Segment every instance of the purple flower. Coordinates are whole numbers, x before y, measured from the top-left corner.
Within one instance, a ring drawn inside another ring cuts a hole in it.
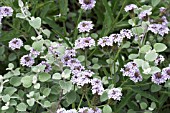
[[[162,25],[167,26],[168,25],[168,21],[166,17],[167,16],[162,16],[161,20],[162,24]]]
[[[89,70],[85,70],[85,71],[80,72],[72,76],[71,81],[74,82],[72,83],[77,85],[80,86],[84,86],[86,84],[90,83],[90,78],[94,73]]]
[[[98,78],[93,78],[91,81],[92,88],[91,91],[92,89],[92,94],[95,94],[102,95],[104,91],[103,85],[101,80],[97,79]]]
[[[20,49],[23,45],[23,41],[22,40],[18,38],[16,38],[12,39],[9,43],[9,48],[13,49],[11,50]]]
[[[150,24],[148,28],[148,31],[150,31],[154,33],[155,34],[159,33],[158,32],[158,31],[160,24]]]
[[[0,7],[0,15],[4,16],[4,17],[8,16],[12,16],[13,12],[13,9],[12,8],[7,6],[2,6],[4,7]]]
[[[164,56],[160,55],[159,55],[154,62],[155,62],[155,65],[159,65],[165,60]]]
[[[45,65],[45,70],[43,70],[47,73],[51,71],[52,69],[51,65],[46,62],[47,61],[43,61],[38,65]]]
[[[83,21],[79,23],[77,28],[78,28],[80,33],[85,32],[90,32],[91,29],[93,29],[94,24],[92,24],[92,21]]]
[[[61,59],[62,63],[65,65],[67,65],[69,60],[72,58],[68,55],[64,55]]]
[[[72,67],[76,66],[78,64],[79,66],[80,62],[79,60],[75,58],[71,58],[69,61],[68,59],[67,66],[71,68]]]
[[[65,108],[62,108],[58,109],[56,113],[66,113],[66,109]]]
[[[165,75],[167,79],[170,79],[170,67],[165,67],[167,68],[163,68],[162,70],[162,74],[164,77]]]
[[[84,49],[88,47],[95,46],[95,40],[90,37],[86,37],[84,38],[80,38],[75,41],[75,49]]]
[[[84,107],[83,108],[79,108],[78,113],[94,113],[94,112],[92,108]]]
[[[168,34],[169,30],[169,29],[166,25],[160,24],[150,24],[148,28],[148,32],[149,30],[155,34],[160,34],[158,35],[165,36],[163,35]],[[165,24],[165,23],[164,22],[164,24]]]
[[[108,98],[111,99],[112,98],[114,100],[119,100],[120,101],[122,96],[121,89],[119,88],[113,88],[109,90],[108,93]]]
[[[22,58],[21,56],[20,63],[22,66],[26,66],[31,67],[35,62],[33,58],[29,55],[24,55]]]
[[[113,40],[110,38],[106,36],[101,38],[98,40],[98,45],[103,46],[101,47],[108,46],[113,46]]]
[[[90,10],[94,7],[95,7],[96,0],[79,0],[80,5],[81,3],[81,8],[85,10]]]
[[[58,48],[62,45],[57,43],[56,44],[52,44],[48,49],[49,53],[54,55],[58,57],[59,53]]]
[[[170,29],[166,26],[162,25],[161,24],[158,30],[158,34],[162,36],[165,36],[163,35],[168,34],[169,30]]]
[[[35,50],[36,49],[31,48],[30,51],[30,56],[35,57],[33,58],[37,58],[40,54],[40,52]]]
[[[93,109],[94,112],[92,113],[102,113],[102,110],[96,107],[96,108]]]
[[[133,76],[130,76],[130,80],[134,81],[135,83],[143,80],[139,70],[137,69],[133,74]]]
[[[153,74],[151,79],[153,83],[154,81],[155,84],[159,84],[158,85],[162,83],[165,83],[167,79],[167,76],[163,74],[160,73],[162,72],[156,72],[158,73]]]
[[[164,7],[160,7],[159,9],[161,13],[164,13],[166,10],[166,8]]]
[[[74,49],[68,49],[65,51],[65,55],[69,55],[71,57],[76,56],[76,50]]]
[[[138,15],[139,19],[144,20],[148,19],[148,16],[152,14],[151,9],[149,10],[145,10],[143,11]]]
[[[76,109],[69,109],[71,110],[67,110],[66,113],[78,113]]]
[[[129,39],[131,39],[131,38],[133,35],[131,31],[132,30],[125,29],[123,29],[120,31],[121,37],[122,35],[125,39],[125,37]]]
[[[130,11],[134,11],[133,10],[138,8],[135,4],[131,4],[129,5],[128,5],[124,8],[126,12]]]
[[[84,66],[83,67],[80,63],[76,63],[78,64],[75,64],[70,67],[71,69],[73,74],[76,74],[84,70],[85,69]]]
[[[109,37],[110,40],[113,40],[114,43],[118,43],[119,46],[122,42],[124,37],[119,34],[111,34]]]

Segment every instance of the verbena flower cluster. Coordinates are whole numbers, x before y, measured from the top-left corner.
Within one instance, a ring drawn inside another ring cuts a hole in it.
[[[3,18],[3,17],[7,17],[12,16],[13,12],[13,9],[10,7],[6,6],[2,6],[1,8],[0,6],[0,25],[1,23],[1,22]]]

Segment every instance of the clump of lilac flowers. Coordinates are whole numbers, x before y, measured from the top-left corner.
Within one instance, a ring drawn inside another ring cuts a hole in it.
[[[135,83],[141,81],[142,81],[142,77],[136,63],[132,62],[129,62],[125,65],[123,66],[125,67],[120,70],[123,74],[123,76],[127,76],[131,78],[129,79],[135,82]]]
[[[159,65],[165,60],[164,56],[160,55],[159,55],[154,62],[155,62],[155,65]]]
[[[133,35],[131,31],[132,30],[126,29],[122,29],[120,32],[121,36],[125,38],[125,37],[129,39],[131,39],[131,38]]]
[[[124,8],[126,12],[128,12],[131,11],[129,12],[133,11],[133,10],[138,8],[135,4],[131,4],[129,5],[128,5]]]
[[[113,46],[113,40],[110,38],[106,36],[101,38],[98,40],[98,45],[103,46],[101,47],[108,46]]]
[[[90,76],[91,78],[94,73],[93,72],[89,70],[84,70],[86,71],[82,71],[72,76],[71,80],[73,84],[75,84],[79,86],[85,86],[83,85],[88,84],[92,81],[90,81]]]
[[[111,99],[120,101],[122,96],[121,89],[119,88],[113,88],[109,90],[108,93],[108,98]]]
[[[86,32],[90,32],[91,29],[92,31],[94,24],[92,24],[92,21],[83,21],[79,23],[77,28],[78,28],[80,33]]]
[[[155,84],[159,84],[158,85],[162,83],[165,83],[167,79],[167,75],[163,74],[160,73],[162,72],[157,72],[153,74],[151,79],[153,83],[154,81]]]
[[[90,37],[81,38],[81,37],[75,41],[75,49],[84,49],[90,47],[95,46],[95,40]]]
[[[39,65],[45,65],[45,68],[44,72],[48,73],[49,72],[52,70],[52,66],[48,63],[46,61],[42,61]]]
[[[96,1],[97,0],[79,0],[80,5],[81,3],[81,8],[85,10],[90,10],[95,7]]]
[[[103,85],[101,80],[97,79],[98,78],[93,78],[91,81],[92,88],[91,91],[92,89],[92,94],[95,94],[102,95],[104,91]]]
[[[169,67],[163,68],[162,70],[162,74],[164,77],[165,75],[167,79],[170,79],[170,65]]]
[[[30,56],[35,57],[33,58],[37,58],[40,54],[40,52],[35,50],[34,48],[30,48]]]
[[[26,66],[31,67],[35,62],[33,58],[29,55],[24,55],[22,58],[21,56],[20,63],[22,66]]]
[[[11,50],[20,49],[23,45],[23,41],[22,40],[18,38],[16,38],[12,39],[9,43],[9,48],[13,49]]]
[[[78,113],[102,113],[102,110],[98,108],[97,107],[92,109],[93,108],[84,107],[83,108],[79,108]]]
[[[2,18],[3,20],[3,17],[12,16],[13,12],[13,9],[10,7],[6,6],[2,6],[1,8],[0,6],[0,25],[1,23]]]
[[[139,19],[144,20],[148,19],[148,16],[152,14],[151,10],[153,9],[148,9],[150,10],[145,10],[139,13],[141,14],[138,15]]]

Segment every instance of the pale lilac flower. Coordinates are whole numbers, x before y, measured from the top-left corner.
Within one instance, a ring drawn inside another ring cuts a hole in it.
[[[72,57],[76,56],[76,50],[74,49],[68,49],[65,51],[65,55],[70,55],[68,56]]]
[[[75,49],[86,49],[84,48],[95,46],[95,40],[90,37],[81,38],[81,37],[75,41]]]
[[[80,61],[79,60],[75,58],[70,58],[72,59],[68,60],[67,64],[68,68],[69,66],[70,68],[80,64]]]
[[[91,82],[90,79],[90,78],[94,73],[89,70],[84,70],[86,71],[82,71],[72,76],[71,81],[74,82],[72,83],[77,85],[80,86],[84,86],[85,84],[89,84]]]
[[[155,34],[159,33],[158,32],[158,30],[160,26],[160,24],[150,24],[148,28],[148,31],[150,31],[154,33]]]
[[[138,15],[139,19],[143,20],[144,18],[144,20],[148,18],[148,16],[152,14],[151,9],[149,10],[145,10],[143,11]]]
[[[35,50],[36,49],[32,48],[30,50],[30,56],[35,57],[33,58],[37,58],[40,54],[40,52]]]
[[[158,30],[158,34],[162,36],[165,36],[163,35],[168,34],[169,30],[170,29],[166,26],[162,25],[161,24]]]
[[[59,109],[58,109],[56,113],[67,113],[65,108],[61,108]]]
[[[167,26],[168,25],[168,21],[166,17],[167,16],[162,16],[161,21],[162,21],[162,25]]]
[[[93,78],[91,81],[92,88],[91,91],[92,89],[92,94],[95,94],[102,95],[104,91],[103,85],[101,80],[97,79],[98,78]]]
[[[167,79],[167,76],[162,74],[160,73],[162,72],[158,72],[154,74],[153,74],[151,79],[153,83],[154,81],[155,84],[159,84],[158,85],[162,83],[165,83]]]
[[[6,6],[2,6],[1,8],[0,6],[0,15],[4,16],[4,17],[8,16],[12,16],[13,12],[13,9],[10,7]]]
[[[67,110],[66,113],[78,113],[76,109],[69,109],[71,110]]]
[[[119,34],[111,34],[109,37],[110,40],[113,40],[114,43],[118,43],[119,46],[123,41],[123,36],[122,36]]]
[[[79,0],[80,5],[81,3],[81,8],[85,10],[90,10],[95,7],[96,0]]]
[[[119,100],[120,101],[122,96],[121,89],[119,88],[113,88],[109,90],[108,93],[108,98],[111,99],[112,98],[114,100]]]
[[[164,13],[166,10],[166,8],[164,7],[160,7],[159,9],[161,13]]]
[[[94,112],[92,108],[84,107],[83,108],[79,108],[78,113],[94,113]]]
[[[23,45],[23,41],[22,40],[18,38],[16,38],[12,39],[9,43],[9,48],[13,49],[11,50],[20,49]]]
[[[61,58],[61,62],[65,65],[67,65],[69,60],[72,58],[68,55],[65,55]]]
[[[129,5],[128,5],[124,8],[126,12],[130,11],[134,11],[133,10],[138,8],[135,4],[131,4]]]
[[[164,77],[165,75],[167,79],[170,79],[170,67],[165,67],[167,68],[163,68],[162,70],[162,74]]]
[[[122,29],[120,32],[121,35],[125,38],[125,37],[129,39],[131,39],[131,38],[133,35],[131,31],[132,30],[126,29]]]
[[[62,45],[60,44],[54,44],[56,45],[51,45],[48,49],[49,53],[54,55],[58,57],[59,53],[60,54],[58,50],[58,48]]]
[[[148,30],[149,30],[155,34],[160,34],[158,35],[165,36],[163,35],[168,34],[169,30],[170,29],[166,26],[161,24],[150,24],[148,28]]]
[[[71,69],[73,74],[76,74],[84,70],[85,69],[84,66],[83,67],[80,63],[76,63],[78,64],[75,64],[70,67]]]
[[[79,23],[77,28],[78,28],[80,33],[85,32],[90,32],[91,29],[92,31],[94,24],[92,24],[92,21],[83,21]]]
[[[130,80],[134,81],[135,83],[143,80],[139,70],[137,69],[133,74],[133,76],[130,76]]]
[[[53,69],[52,68],[50,64],[45,61],[43,61],[38,65],[45,65],[45,69],[44,72],[48,73],[49,72]]]
[[[103,46],[101,47],[108,46],[113,46],[113,40],[106,36],[101,38],[98,40],[98,45]]]
[[[33,58],[29,55],[24,55],[22,58],[21,56],[20,63],[22,66],[26,66],[31,67],[35,62]]]
[[[159,55],[154,62],[156,64],[154,65],[159,65],[165,60],[164,56],[160,55]]]

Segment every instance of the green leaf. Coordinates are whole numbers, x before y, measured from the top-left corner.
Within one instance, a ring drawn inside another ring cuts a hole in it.
[[[165,87],[166,87],[170,88],[170,80],[167,80],[167,81],[164,86]]]
[[[69,91],[71,92],[67,93],[66,98],[67,103],[68,101],[68,104],[71,104],[76,101],[76,92],[74,91]]]
[[[45,109],[46,108],[51,107],[51,103],[49,101],[45,101],[44,104]]]
[[[32,17],[30,21],[29,19],[29,23],[33,28],[38,29],[41,27],[41,18],[39,17],[35,17],[37,18]]]
[[[151,0],[151,3],[153,7],[157,6],[160,2],[162,0]]]
[[[132,31],[133,33],[138,35],[139,36],[144,33],[144,29],[141,27],[135,27],[131,29],[133,30]]]
[[[6,87],[4,90],[4,94],[7,94],[11,96],[12,95],[17,91],[17,89],[13,87]]]
[[[29,106],[33,106],[35,102],[35,99],[33,98],[29,98],[31,99],[27,99],[27,103]]]
[[[147,104],[145,102],[141,102],[140,105],[141,109],[146,109],[147,108]]]
[[[152,49],[153,48],[149,45],[145,45],[140,48],[140,53],[145,53]]]
[[[64,22],[67,18],[67,13],[68,9],[67,11],[68,5],[68,0],[60,0],[58,1],[59,5],[60,13],[62,17],[62,18]]]
[[[70,78],[71,70],[69,69],[65,69],[62,73],[62,75],[61,76],[66,79]]]
[[[18,104],[16,107],[17,110],[20,111],[26,111],[27,107],[27,105],[26,104],[22,102],[23,103]]]
[[[17,59],[17,57],[15,53],[11,53],[8,57],[9,62],[10,61],[13,61]]]
[[[153,111],[156,107],[156,103],[154,102],[152,102],[150,107],[149,108],[150,111]]]
[[[105,105],[103,108],[103,113],[112,113],[112,109],[109,105]]]
[[[152,61],[157,60],[155,59],[159,56],[158,55],[155,51],[152,51],[148,52],[145,56],[145,60]]]
[[[108,99],[108,95],[106,91],[100,96],[100,101],[103,102],[107,100]]]
[[[40,73],[39,72],[38,77],[41,82],[45,82],[51,78],[51,75],[47,73],[43,72],[44,73]]]
[[[59,83],[61,88],[68,92],[72,89],[72,82],[71,81],[65,82],[67,81],[60,81]]]
[[[25,4],[21,1],[23,0],[18,0],[18,5],[21,7],[25,6],[23,5]]]
[[[24,87],[27,88],[31,86],[32,84],[32,77],[30,76],[25,76],[21,79],[21,83],[22,82]]]
[[[48,96],[50,94],[51,90],[50,88],[45,88],[43,91],[43,95],[46,96]]]
[[[5,46],[1,46],[0,49],[0,55],[3,55],[5,51]]]
[[[96,70],[100,69],[101,66],[98,64],[94,64],[92,67],[92,69],[96,69]]]
[[[16,19],[17,18],[25,19],[27,17],[25,15],[21,13],[17,13],[16,15]]]
[[[40,41],[35,41],[32,45],[32,46],[35,50],[40,51],[42,50],[43,44],[44,43],[41,39]]]
[[[157,67],[153,66],[152,65],[151,70],[149,74],[153,74],[157,72],[161,72],[161,69]]]
[[[48,39],[50,37],[51,31],[47,29],[45,29],[41,31],[47,36]]]
[[[165,44],[161,43],[156,43],[155,45],[154,43],[154,48],[156,51],[157,52],[162,52],[166,50],[167,48],[167,46]]]
[[[8,94],[3,96],[2,97],[3,102],[9,102],[10,98],[10,94],[9,96]]]
[[[10,80],[10,84],[14,86],[16,86],[16,87],[21,85],[21,77],[12,77]]]
[[[132,60],[137,58],[139,55],[137,54],[131,54],[127,57]]]
[[[140,59],[134,59],[134,62],[138,65],[136,66],[141,67],[144,62],[144,60]]]
[[[53,73],[52,79],[60,80],[61,78],[61,74],[59,73],[55,73],[54,75]]]
[[[153,84],[151,87],[151,92],[157,92],[161,90],[162,86],[161,85]]]
[[[85,60],[85,56],[84,55],[80,55],[80,57],[79,55],[77,59],[81,62],[83,62]]]

